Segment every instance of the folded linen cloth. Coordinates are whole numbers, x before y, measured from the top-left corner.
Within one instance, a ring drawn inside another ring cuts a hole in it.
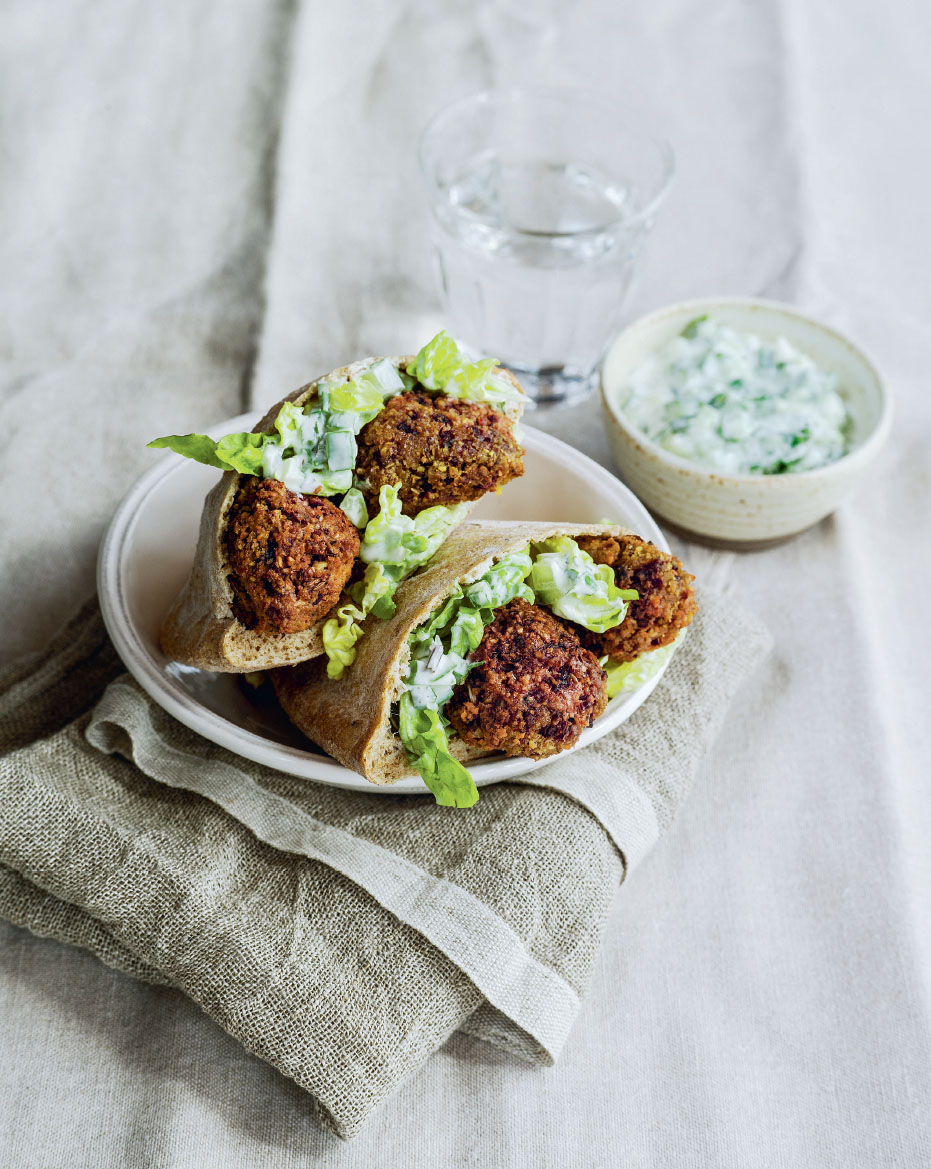
[[[224,1029],[313,1094],[322,1120],[343,1137],[354,1135],[368,1114],[457,1029],[543,1065],[554,1061],[579,1008],[615,889],[672,819],[739,683],[770,648],[768,632],[729,601],[707,593],[699,616],[654,694],[623,728],[590,747],[518,780],[486,787],[472,810],[437,808],[431,798],[347,792],[277,773],[216,747],[170,718],[125,673],[105,634],[96,603],[88,604],[43,652],[0,670],[0,915],[38,934],[82,946],[129,975],[178,988],[192,998]]]

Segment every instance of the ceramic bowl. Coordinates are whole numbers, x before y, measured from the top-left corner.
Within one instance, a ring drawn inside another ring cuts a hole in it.
[[[655,515],[680,533],[712,545],[741,549],[763,548],[803,531],[832,512],[876,458],[891,427],[891,405],[878,373],[868,358],[842,334],[791,307],[762,300],[739,298],[715,298],[676,303],[642,318],[627,328],[610,348],[602,370],[602,398],[611,447],[623,479]],[[644,358],[679,334],[689,321],[704,314],[736,329],[772,340],[781,335],[825,369],[834,372],[853,423],[850,453],[818,470],[778,475],[740,475],[717,472],[682,459],[653,443],[626,420],[620,404],[630,373]]]

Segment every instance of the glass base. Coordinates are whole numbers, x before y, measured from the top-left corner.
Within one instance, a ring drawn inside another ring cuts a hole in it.
[[[505,363],[514,374],[531,400],[527,407],[542,409],[574,405],[588,398],[598,386],[598,370],[586,376],[574,375],[566,372],[566,367],[547,367],[540,369],[529,369],[513,363]]]

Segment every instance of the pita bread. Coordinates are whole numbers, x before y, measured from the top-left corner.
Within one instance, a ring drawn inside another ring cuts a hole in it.
[[[342,764],[380,786],[413,775],[403,745],[390,724],[391,705],[399,699],[410,656],[407,637],[444,603],[458,583],[469,584],[481,577],[496,560],[529,544],[560,535],[574,537],[585,534],[624,535],[628,530],[617,526],[473,521],[459,525],[426,568],[403,583],[396,594],[397,612],[390,621],[367,620],[355,662],[338,681],[328,679],[323,658],[294,667],[272,671],[270,677],[283,710],[300,730]],[[455,737],[450,740],[450,752],[463,763],[486,754]]]
[[[164,621],[160,633],[161,650],[171,659],[204,670],[242,673],[295,664],[323,654],[322,629],[326,617],[302,632],[276,635],[258,634],[234,617],[226,545],[227,518],[243,476],[228,470],[206,497],[191,574]],[[370,365],[370,359],[346,365],[296,390],[272,408],[253,429],[253,433],[271,432],[284,400],[303,406],[315,398],[320,382],[346,382]],[[501,410],[515,423],[523,411],[523,401],[508,403]],[[408,355],[387,358],[396,366],[406,365],[414,359]],[[507,370],[502,371],[520,391],[519,383]]]

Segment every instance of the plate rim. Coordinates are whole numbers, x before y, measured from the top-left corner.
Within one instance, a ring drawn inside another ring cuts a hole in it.
[[[386,795],[424,795],[429,791],[419,777],[409,777],[388,785],[374,784],[334,760],[268,739],[232,722],[197,701],[167,675],[162,664],[154,658],[130,614],[125,588],[125,562],[132,545],[132,537],[143,506],[163,482],[186,466],[168,453],[134,482],[120,502],[101,540],[97,561],[97,589],[104,624],[122,662],[141,687],[160,707],[194,732],[244,758],[290,775],[339,788]],[[596,725],[585,730],[574,748],[543,760],[497,757],[469,764],[477,787],[508,780],[546,766],[595,741],[627,720],[652,692],[668,666],[672,656],[635,692],[612,699]],[[588,477],[595,479],[643,512],[650,530],[643,534],[664,551],[669,551],[668,542],[652,515],[634,493],[613,474],[590,457],[551,434],[522,423],[524,445],[543,453],[548,449],[577,461]],[[263,415],[258,411],[250,411],[219,423],[210,429],[234,430],[252,426]]]

